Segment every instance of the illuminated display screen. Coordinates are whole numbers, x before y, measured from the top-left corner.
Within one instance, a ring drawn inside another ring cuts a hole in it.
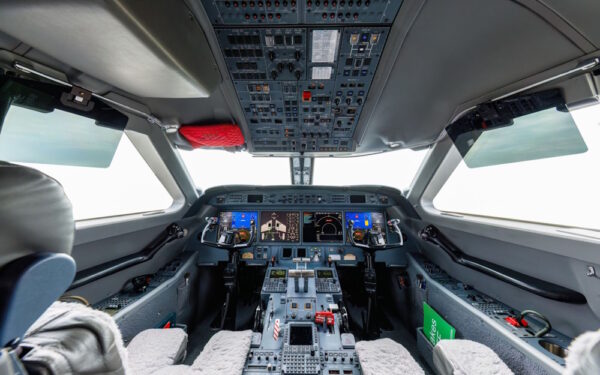
[[[343,242],[343,235],[342,212],[304,212],[303,217],[303,242]]]
[[[274,279],[286,278],[286,270],[284,269],[272,269],[270,272],[269,278]]]
[[[258,212],[221,212],[219,216],[219,235],[224,231],[234,229],[239,230],[241,235],[242,234],[247,231],[249,236],[250,227],[251,220],[254,220],[256,226],[257,222]]]
[[[331,270],[317,270],[317,278],[333,278],[333,271]]]
[[[299,212],[277,211],[262,211],[260,215],[260,240],[266,242],[299,242]]]
[[[353,221],[353,228],[355,232],[359,231],[365,232],[372,229],[381,233],[385,236],[385,221],[384,214],[379,212],[346,212],[345,216],[346,222]]]

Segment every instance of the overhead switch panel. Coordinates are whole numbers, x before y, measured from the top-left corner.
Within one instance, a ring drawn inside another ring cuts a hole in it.
[[[204,0],[203,3],[215,30],[230,75],[233,82],[251,134],[250,152],[310,153],[325,152],[352,152],[355,148],[353,135],[390,30],[390,26],[402,1],[375,0],[367,1],[352,0],[258,1],[214,1]]]

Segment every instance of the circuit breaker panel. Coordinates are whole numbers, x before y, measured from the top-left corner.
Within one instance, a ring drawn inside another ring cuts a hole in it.
[[[251,133],[253,152],[303,152],[308,153],[325,152],[329,153],[354,151],[353,135],[391,27],[402,1],[384,0],[371,0],[237,1],[203,0],[203,4],[216,32],[221,50]]]

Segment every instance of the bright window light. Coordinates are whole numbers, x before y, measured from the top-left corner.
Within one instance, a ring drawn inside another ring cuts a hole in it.
[[[600,105],[595,105],[570,112],[587,147],[585,152],[562,156],[474,168],[469,168],[462,160],[433,201],[434,206],[441,211],[460,213],[588,229],[600,230],[600,220],[598,214],[600,210],[600,174],[598,170],[600,163]]]
[[[190,151],[178,150],[196,186],[204,191],[211,187],[226,185],[291,185],[290,160],[285,157],[254,157],[246,152],[238,152],[234,153],[221,150],[201,149]]]
[[[382,185],[404,190],[409,188],[428,150],[413,151],[409,150],[397,150],[373,155],[343,158],[321,158],[315,159],[314,164],[313,185],[341,186],[358,185]]]
[[[60,182],[72,204],[75,220],[80,220],[146,212],[166,209],[172,205],[173,199],[132,144],[125,134],[121,139],[111,164],[108,168],[84,167],[75,166],[25,163],[19,163],[39,170]]]

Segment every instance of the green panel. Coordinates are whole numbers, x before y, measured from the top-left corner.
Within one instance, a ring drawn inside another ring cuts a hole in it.
[[[425,302],[423,302],[424,319],[423,328],[424,334],[434,347],[440,340],[447,339],[454,339],[455,337],[456,329],[447,322],[431,307]]]

